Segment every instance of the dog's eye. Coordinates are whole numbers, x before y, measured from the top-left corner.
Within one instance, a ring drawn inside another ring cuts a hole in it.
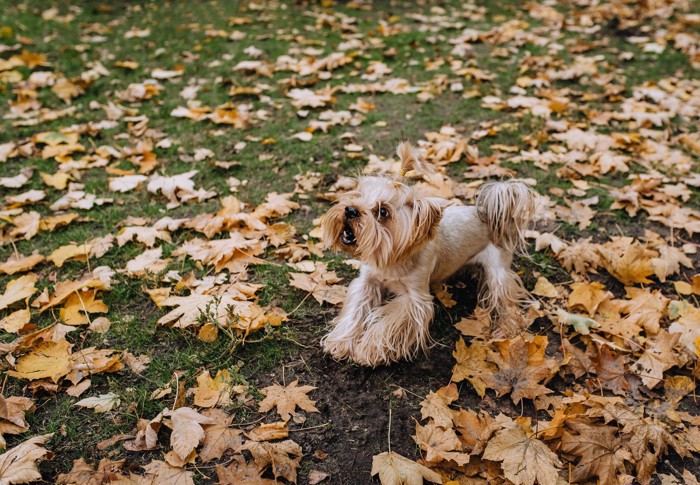
[[[383,218],[383,219],[388,217],[389,213],[387,209],[383,207],[380,207],[378,212],[380,217]]]

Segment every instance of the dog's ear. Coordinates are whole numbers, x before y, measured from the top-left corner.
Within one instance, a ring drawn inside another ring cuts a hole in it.
[[[323,232],[323,243],[326,248],[337,248],[338,239],[344,224],[344,210],[342,206],[336,204],[329,209],[321,218],[320,225]]]
[[[413,170],[425,180],[428,181],[431,177],[435,176],[435,172],[432,166],[427,163],[421,151],[413,146],[408,142],[404,141],[398,145],[396,152],[401,162],[401,170],[400,175],[405,176],[407,172]]]
[[[414,244],[418,245],[427,242],[435,237],[442,215],[443,208],[439,199],[425,198],[416,198],[413,202],[413,216]]]

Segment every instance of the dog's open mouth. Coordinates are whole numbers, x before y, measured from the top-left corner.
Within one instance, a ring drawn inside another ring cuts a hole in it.
[[[348,245],[354,245],[357,241],[354,233],[352,229],[349,225],[346,224],[343,229],[343,231],[341,236],[341,240],[343,244]]]

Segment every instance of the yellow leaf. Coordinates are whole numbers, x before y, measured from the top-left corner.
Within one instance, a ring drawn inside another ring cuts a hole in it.
[[[201,341],[209,343],[216,341],[218,334],[218,328],[215,324],[207,323],[201,327],[198,332],[197,337]]]
[[[53,262],[58,267],[62,267],[65,261],[71,259],[76,259],[80,261],[86,261],[92,249],[92,244],[84,244],[80,245],[70,244],[68,245],[62,246],[53,251],[47,258],[47,260]]]
[[[8,283],[4,294],[0,296],[0,311],[19,301],[28,298],[36,292],[36,287],[34,286],[37,280],[37,276],[34,274],[28,274],[11,281]]]
[[[0,329],[7,332],[11,333],[15,333],[19,332],[22,328],[28,324],[30,320],[30,313],[29,309],[21,309],[12,313],[6,317],[0,320]]]
[[[36,252],[34,252],[31,256],[26,256],[19,254],[12,254],[5,263],[0,263],[0,273],[10,274],[27,271],[31,269],[38,264],[44,261],[44,257]]]
[[[55,188],[59,190],[64,190],[66,187],[69,179],[69,175],[63,172],[58,172],[53,175],[41,172],[40,175],[44,183],[49,186]]]
[[[45,378],[49,378],[55,383],[62,377],[69,373],[71,369],[71,356],[70,352],[71,346],[65,339],[58,342],[46,341],[40,343],[28,354],[19,358],[16,363],[14,371],[8,371],[8,375],[24,379],[35,380]]]
[[[546,279],[544,276],[539,277],[533,290],[532,289],[532,294],[549,298],[558,298],[559,294],[555,286]]]

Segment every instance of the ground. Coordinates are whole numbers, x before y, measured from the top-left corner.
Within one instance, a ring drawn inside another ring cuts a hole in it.
[[[616,426],[614,452],[626,456],[631,427],[607,406],[629,406],[640,423],[659,425],[679,439],[643,444],[654,457],[651,481],[700,469],[700,412],[695,393],[700,325],[698,270],[700,117],[700,53],[698,5],[693,2],[596,3],[446,2],[224,2],[78,3],[0,0],[0,331],[4,397],[30,398],[34,408],[12,425],[1,407],[0,418],[8,451],[35,436],[50,434],[38,472],[45,483],[74,483],[65,476],[80,457],[92,466],[118,459],[120,474],[155,478],[148,465],[166,459],[183,483],[225,483],[214,468],[242,455],[231,448],[205,464],[195,458],[187,465],[173,455],[169,421],[160,429],[154,449],[129,452],[120,441],[97,446],[115,435],[134,435],[140,419],[152,420],[167,408],[223,409],[243,432],[281,418],[258,408],[270,386],[306,385],[319,413],[298,411],[287,425],[290,439],[302,446],[297,483],[309,483],[313,470],[329,474],[323,483],[371,484],[372,457],[389,450],[438,470],[444,480],[516,481],[503,460],[487,460],[456,430],[462,444],[448,451],[471,456],[470,467],[426,456],[436,447],[415,440],[416,426],[434,427],[434,416],[420,414],[425,396],[455,381],[459,396],[448,408],[502,417],[498,434],[520,425],[535,443],[545,442],[559,457],[560,477],[582,482],[613,476],[648,481],[639,456],[628,456],[611,472],[584,472],[582,451],[568,448],[577,419],[602,429]],[[527,249],[513,264],[540,307],[524,334],[531,366],[537,354],[556,362],[542,382],[556,399],[533,395],[513,403],[510,392],[485,376],[454,378],[455,365],[465,364],[454,346],[461,340],[488,348],[484,368],[502,375],[494,356],[503,343],[460,331],[453,325],[470,317],[478,303],[478,275],[458,273],[435,302],[434,345],[426,355],[375,370],[329,359],[318,344],[343,300],[334,301],[357,272],[345,255],[321,248],[317,221],[342,189],[343,181],[370,169],[392,173],[392,154],[401,140],[413,141],[439,170],[442,183],[421,189],[470,205],[482,181],[516,176],[527,180],[542,197]],[[220,401],[203,406],[192,391],[200,376],[228,371]],[[332,279],[326,301],[292,283],[292,273]],[[207,304],[182,303],[191,314],[166,318],[178,297],[205,295]],[[660,354],[661,379],[652,380],[633,363]],[[106,412],[74,405],[82,398],[111,395]],[[572,313],[603,325],[591,334],[567,323]],[[243,455],[268,480],[275,470],[245,451]],[[80,280],[83,285],[59,298],[60,283]],[[675,330],[682,333],[664,352],[656,345]],[[36,252],[43,257],[11,268],[13,259]],[[213,249],[209,241],[230,239],[225,249]],[[149,358],[142,367],[129,362],[129,356]],[[576,368],[566,344],[578,349]],[[27,292],[16,298],[10,289],[20,286]],[[538,425],[556,430],[544,437]],[[191,171],[189,178],[168,178]]]

